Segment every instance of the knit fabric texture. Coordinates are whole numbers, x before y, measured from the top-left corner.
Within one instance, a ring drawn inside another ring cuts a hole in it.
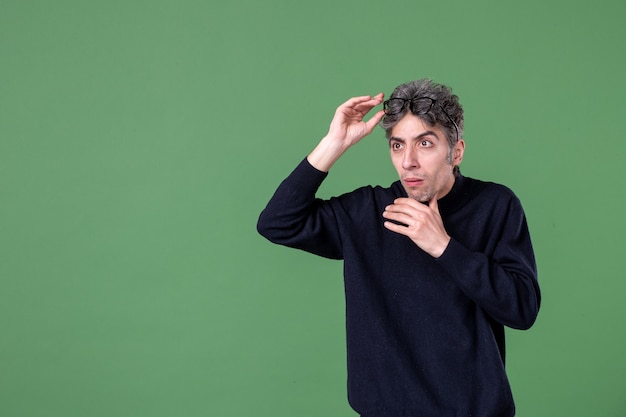
[[[407,237],[384,228],[383,210],[396,199],[408,196],[398,180],[388,187],[366,186],[327,200],[316,198],[316,192],[328,174],[315,169],[305,158],[280,185],[259,218],[257,230],[270,241],[333,259],[343,259],[346,303],[346,330],[349,403],[357,413],[370,417],[512,417],[516,412],[505,368],[505,326],[517,329],[527,329],[534,323],[539,310],[540,296],[534,255],[525,215],[519,200],[508,187],[461,176],[457,177],[451,191],[437,202],[447,232],[452,238],[443,255],[436,259],[424,252]]]

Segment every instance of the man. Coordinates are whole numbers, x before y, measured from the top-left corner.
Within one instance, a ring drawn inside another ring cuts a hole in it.
[[[348,392],[349,404],[363,417],[510,417],[516,413],[505,369],[504,326],[525,330],[533,324],[539,311],[540,298],[535,261],[524,212],[517,197],[505,186],[464,177],[459,168],[465,151],[463,109],[448,87],[423,79],[397,86],[383,108],[365,122],[364,117],[383,101],[383,94],[353,98],[338,107],[327,134],[302,163],[283,181],[259,218],[258,231],[271,241],[334,259],[343,259],[346,297]],[[392,161],[400,179],[387,188],[367,186],[325,201],[314,196],[329,170],[344,152],[372,132],[379,121],[386,132]]]

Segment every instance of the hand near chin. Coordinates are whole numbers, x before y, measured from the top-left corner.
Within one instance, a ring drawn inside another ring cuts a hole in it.
[[[394,203],[386,207],[383,213],[383,217],[388,220],[384,222],[384,226],[391,231],[407,236],[419,247],[432,256],[436,258],[440,257],[446,249],[450,239],[444,227],[443,222],[438,209],[437,197],[433,197],[429,202],[429,206],[410,198],[397,198]]]

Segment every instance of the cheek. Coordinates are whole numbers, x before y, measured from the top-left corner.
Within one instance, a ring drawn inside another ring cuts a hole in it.
[[[441,169],[443,171],[444,167],[450,165],[450,159],[451,155],[447,152],[433,152],[424,159],[424,163],[429,165],[433,171]]]
[[[392,164],[396,170],[399,170],[401,168],[402,164],[402,158],[396,153],[391,153],[390,158]]]
[[[431,158],[433,159],[424,160],[422,167],[423,171],[427,173],[433,180],[437,181],[441,181],[447,177],[448,171],[451,173],[452,169],[451,165],[447,162],[447,158],[436,157],[438,158]]]

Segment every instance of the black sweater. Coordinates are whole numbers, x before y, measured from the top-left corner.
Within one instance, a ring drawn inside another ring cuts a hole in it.
[[[507,187],[459,176],[450,192],[437,202],[446,230],[452,239],[442,256],[436,259],[424,252],[408,238],[385,229],[382,214],[385,207],[406,194],[400,182],[396,181],[388,188],[367,186],[329,200],[316,199],[315,194],[327,174],[316,169],[305,160],[281,184],[259,218],[258,231],[271,241],[333,259],[343,259],[346,300],[348,391],[349,402],[356,412],[368,417],[510,417],[516,413],[504,366],[505,356],[504,326],[525,330],[532,325],[538,313],[540,298],[534,255],[523,209],[515,195]]]

